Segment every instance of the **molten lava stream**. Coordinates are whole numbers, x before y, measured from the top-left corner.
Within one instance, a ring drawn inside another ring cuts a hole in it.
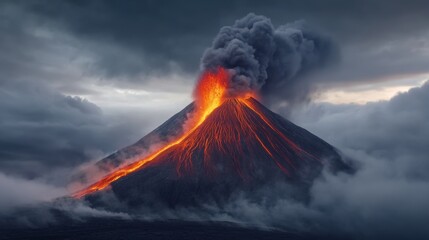
[[[251,134],[268,155],[272,158],[280,169],[289,176],[287,166],[279,160],[281,159],[287,162],[288,167],[295,168],[293,161],[289,158],[295,153],[300,154],[309,154],[303,150],[286,136],[277,128],[271,119],[267,118],[257,105],[248,99],[250,95],[239,97],[234,97],[235,101],[239,102],[257,115],[261,125],[255,126],[254,122],[242,108],[235,107],[227,109],[228,113],[225,113],[220,120],[204,125],[215,130],[206,132],[213,132],[212,136],[208,137],[204,134],[197,134],[196,138],[190,135],[202,129],[197,130],[211,113],[217,108],[227,101],[233,101],[227,98],[227,93],[229,78],[227,71],[223,67],[214,72],[208,72],[203,74],[195,89],[194,94],[196,109],[194,115],[186,123],[183,134],[176,139],[146,157],[112,172],[83,190],[76,192],[72,196],[78,198],[82,197],[86,195],[106,188],[113,182],[135,171],[140,169],[163,153],[174,146],[179,146],[181,149],[180,154],[172,158],[177,160],[178,166],[184,166],[186,169],[192,167],[192,156],[195,148],[200,147],[204,148],[204,165],[207,166],[210,161],[205,161],[210,158],[209,149],[207,148],[209,139],[215,142],[221,152],[232,154],[233,164],[239,165],[240,163],[236,152],[227,152],[224,148],[222,142],[227,141],[233,144],[241,142],[240,138],[240,134],[233,135],[239,129],[246,134]],[[234,116],[233,111],[237,122],[234,127],[225,129],[223,122],[232,121],[229,116]],[[280,149],[291,149],[291,152],[285,152]],[[241,176],[240,168],[238,172]],[[234,136],[238,136],[237,140]],[[219,124],[223,125],[218,127]]]
[[[176,140],[169,143],[155,152],[138,161],[121,168],[107,175],[95,183],[84,189],[72,194],[72,197],[79,198],[97,191],[102,190],[109,186],[113,182],[129,174],[130,173],[140,169],[147,163],[153,160],[162,153],[174,146],[180,143],[200,125],[201,125],[210,113],[222,104],[223,100],[228,84],[229,76],[227,71],[223,68],[219,68],[214,72],[207,72],[203,74],[194,91],[194,97],[196,100],[196,104],[197,108],[194,116],[189,124],[188,131],[186,131]]]
[[[257,110],[257,107],[253,105],[254,104],[250,101],[246,101],[245,99],[238,99],[244,104],[251,109],[257,114],[258,114],[261,119],[274,131],[285,141],[297,152],[302,154],[303,153],[309,156],[314,159],[319,160],[319,158],[307,152],[302,149],[287,137],[280,131],[275,127],[273,125],[264,115],[264,114]]]

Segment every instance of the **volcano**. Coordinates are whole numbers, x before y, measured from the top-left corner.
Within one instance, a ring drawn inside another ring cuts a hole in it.
[[[101,179],[88,187],[74,194],[78,198],[96,199],[103,195],[105,189],[109,189],[121,200],[132,206],[139,205],[165,204],[169,206],[186,205],[194,205],[203,202],[211,201],[222,202],[237,191],[249,192],[262,186],[268,186],[282,182],[306,189],[320,173],[323,167],[335,171],[348,169],[335,148],[316,136],[269,110],[252,96],[225,96],[227,76],[221,70],[217,73],[205,76],[198,87],[196,92],[204,96],[203,100],[195,101],[135,144],[117,152],[100,161],[98,165],[105,168],[109,166],[111,172]],[[134,163],[121,165],[124,158],[135,158]],[[154,142],[161,143],[157,149],[149,151]],[[151,152],[142,157],[142,152]]]

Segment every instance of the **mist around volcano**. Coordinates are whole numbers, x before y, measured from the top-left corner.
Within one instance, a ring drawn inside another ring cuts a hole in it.
[[[248,1],[185,2],[163,1],[5,1],[0,2],[1,95],[0,108],[0,239],[247,239],[429,239],[429,210],[429,107],[429,70],[427,19],[429,7],[424,1],[376,1],[358,2]],[[245,14],[252,11],[265,14],[272,19],[256,14]],[[339,45],[343,50],[339,59]]]
[[[273,209],[285,204],[293,208],[298,204],[306,204],[310,199],[309,191],[315,179],[321,175],[323,169],[330,172],[335,172],[349,169],[336,149],[321,139],[272,112],[256,100],[256,93],[251,92],[241,95],[228,95],[230,72],[220,67],[214,72],[205,72],[199,80],[194,91],[195,101],[183,110],[175,115],[151,133],[133,145],[100,161],[99,165],[118,165],[111,172],[87,187],[74,193],[73,197],[88,204],[91,208],[129,214],[134,218],[152,220],[224,221],[253,226],[288,229],[299,231],[305,230],[295,215],[287,222],[275,223],[273,218],[262,219],[249,216],[252,208],[272,214]],[[143,149],[153,138],[149,135],[162,133],[170,136],[165,144],[142,158],[137,149]],[[117,157],[127,155],[138,160],[130,164],[121,165]],[[309,213],[305,211],[300,218],[307,218]]]
[[[302,91],[297,83],[299,76],[330,62],[335,54],[334,44],[330,40],[298,23],[289,24],[275,28],[267,17],[250,14],[230,25],[223,27],[203,56],[201,62],[201,72],[196,82],[193,94],[194,101],[154,130],[135,143],[117,151],[91,166],[87,165],[73,180],[70,186],[70,194],[45,205],[18,211],[27,212],[24,221],[31,224],[47,224],[38,222],[37,215],[49,215],[48,223],[80,220],[96,217],[154,220],[207,221],[230,222],[254,226],[295,230],[319,229],[319,219],[307,223],[308,219],[314,220],[313,210],[305,206],[311,202],[311,188],[316,178],[325,171],[334,173],[349,169],[336,149],[321,139],[270,110],[262,104],[267,99],[280,96],[278,90],[288,88],[282,99],[293,104],[297,96],[289,91],[293,89]],[[4,219],[6,225],[11,222],[9,218]]]
[[[193,92],[194,101],[139,141],[97,162],[97,175],[86,172],[87,182],[74,188],[71,196],[78,201],[86,202],[92,208],[126,213],[142,219],[172,219],[212,221],[225,221],[274,227],[301,229],[301,222],[291,218],[291,223],[275,223],[272,218],[260,221],[247,216],[251,205],[256,204],[258,211],[271,212],[270,208],[279,206],[280,202],[287,201],[291,204],[306,204],[310,199],[310,189],[314,181],[324,171],[335,172],[350,169],[336,149],[321,139],[271,111],[258,101],[265,99],[270,85],[280,87],[301,73],[315,68],[317,61],[326,61],[331,56],[322,53],[321,48],[327,40],[291,26],[275,29],[268,18],[250,14],[231,26],[222,28],[211,47],[207,49],[202,59],[202,70]]]
[[[249,139],[242,140],[243,133],[237,133],[236,126],[246,133],[251,132],[253,137],[258,143],[256,148],[261,148],[285,175],[294,175],[298,165],[295,161],[302,158],[310,158],[321,162],[321,156],[316,156],[306,151],[284,133],[255,106],[254,100],[267,92],[261,91],[265,86],[276,85],[283,85],[298,74],[309,70],[319,63],[329,61],[330,54],[323,54],[323,49],[328,45],[329,41],[291,25],[286,25],[275,29],[268,18],[251,14],[242,19],[236,21],[234,25],[222,28],[210,48],[206,50],[202,60],[202,74],[194,90],[194,103],[193,110],[186,113],[186,121],[182,122],[179,133],[169,137],[157,148],[144,156],[137,154],[137,159],[132,163],[115,169],[105,176],[88,187],[73,194],[73,196],[78,198],[106,188],[112,183],[125,176],[157,162],[172,149],[182,148],[180,153],[170,157],[176,160],[177,174],[182,175],[184,170],[189,173],[193,171],[192,158],[198,158],[204,165],[206,174],[214,172],[213,161],[208,159],[213,158],[208,152],[216,156],[218,151],[225,153],[225,145],[234,146],[236,151],[229,151],[228,154],[234,164],[235,173],[245,179],[249,177],[241,172],[240,165],[253,165],[252,160],[245,163],[240,162],[246,157],[259,155],[249,151],[241,151],[249,145]],[[230,108],[231,113],[215,120],[210,125],[209,129],[218,129],[217,133],[212,134],[207,130],[198,137],[191,139],[191,135],[199,129],[209,115],[226,102],[232,105],[228,99],[235,99],[235,106]],[[233,128],[225,130],[226,123],[238,119]],[[252,119],[243,109],[250,110],[257,115],[257,119]],[[267,126],[256,130],[258,121],[262,121]],[[116,158],[116,166],[126,161]],[[275,133],[270,135],[265,128],[270,129]],[[334,152],[332,156],[339,157]],[[283,61],[283,65],[278,64]],[[198,153],[202,150],[203,154]]]

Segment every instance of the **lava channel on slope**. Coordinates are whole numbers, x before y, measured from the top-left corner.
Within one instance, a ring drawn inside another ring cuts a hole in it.
[[[254,99],[256,95],[248,92],[245,96],[228,96],[229,73],[224,69],[219,67],[216,71],[203,74],[195,89],[194,94],[196,108],[191,118],[187,122],[183,134],[154,152],[143,158],[110,173],[91,185],[73,194],[76,199],[104,189],[117,180],[129,174],[140,170],[148,166],[167,159],[175,164],[178,175],[191,174],[196,165],[201,166],[207,174],[216,174],[216,159],[224,159],[241,178],[245,180],[251,177],[250,170],[256,168],[258,164],[249,160],[244,156],[253,156],[257,158],[273,162],[285,175],[293,175],[303,156],[319,163],[317,158],[306,152],[290,139],[275,125],[274,120],[265,115],[259,103]]]

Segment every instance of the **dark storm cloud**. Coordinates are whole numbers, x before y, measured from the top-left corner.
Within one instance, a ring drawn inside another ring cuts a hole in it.
[[[315,183],[312,189],[312,203],[299,215],[312,214],[319,221],[323,221],[326,228],[355,236],[361,239],[378,239],[382,238],[397,239],[403,239],[411,236],[416,239],[426,239],[429,233],[424,224],[429,221],[429,212],[424,210],[429,199],[429,127],[427,123],[429,119],[429,110],[425,105],[429,100],[429,81],[421,87],[414,88],[407,92],[398,95],[391,100],[371,103],[362,106],[352,105],[312,104],[304,110],[297,110],[291,115],[294,121],[336,146],[347,155],[355,159],[358,169],[354,175],[333,175],[325,174],[323,178]]]
[[[0,137],[0,168],[6,172],[30,176],[39,176],[48,169],[52,169],[60,167],[72,167],[89,160],[92,160],[114,150],[125,142],[130,141],[139,137],[132,133],[126,123],[106,117],[97,106],[81,98],[66,96],[36,84],[25,83],[23,84],[14,84],[7,86],[2,86],[0,97],[0,108],[2,112],[2,117],[0,121],[0,128],[2,133]]]
[[[69,29],[78,37],[97,44],[91,45],[95,49],[98,59],[98,69],[111,77],[121,75],[130,76],[144,72],[167,72],[174,69],[175,64],[187,70],[197,70],[199,59],[204,49],[210,43],[211,37],[208,33],[216,31],[205,26],[210,25],[219,21],[213,12],[207,16],[207,10],[214,10],[222,7],[216,3],[198,3],[199,10],[191,4],[167,1],[66,1],[53,3],[51,2],[37,1],[32,4],[24,4],[30,9],[44,17],[50,22],[57,19],[59,27]],[[204,19],[204,21],[197,23],[195,19]],[[189,17],[188,14],[192,14],[195,18]],[[100,47],[100,43],[106,46]],[[170,25],[174,21],[174,26]]]
[[[139,117],[130,112],[128,119],[116,115],[104,113],[99,107],[85,99],[74,97],[61,93],[59,89],[69,92],[87,93],[94,90],[85,86],[90,83],[82,84],[84,76],[73,68],[73,54],[69,51],[71,47],[67,47],[67,38],[59,39],[55,38],[50,30],[40,28],[40,22],[30,15],[20,18],[24,14],[22,9],[13,4],[2,3],[0,14],[0,49],[0,108],[1,115],[0,122],[0,172],[34,178],[50,173],[54,169],[68,169],[81,163],[98,158],[136,140],[140,137],[139,131],[135,131],[134,127],[141,129]],[[67,180],[63,177],[60,184],[64,184]]]
[[[425,104],[429,101],[429,82],[426,82],[422,87],[414,88],[407,92],[398,95],[388,101],[375,102],[364,105],[347,105],[313,104],[301,110],[297,110],[291,115],[295,121],[328,141],[336,146],[389,161],[393,161],[401,169],[396,169],[407,176],[428,180],[429,163],[428,159],[429,153],[429,127],[427,123],[429,119],[429,111]]]
[[[97,160],[118,149],[134,142],[152,128],[154,117],[144,114],[144,110],[137,113],[132,110],[126,109],[121,112],[113,110],[108,111],[81,97],[70,96],[69,94],[98,95],[98,86],[90,87],[98,82],[87,77],[86,63],[79,64],[78,60],[83,51],[76,51],[80,44],[58,30],[47,27],[35,16],[27,12],[14,2],[0,2],[0,85],[0,193],[0,224],[10,225],[9,219],[2,216],[13,216],[14,221],[29,223],[27,219],[15,211],[27,205],[39,204],[67,194],[66,186],[70,183],[70,178],[81,164],[93,160]],[[37,206],[36,213],[31,215],[35,218],[33,223],[50,222],[55,218],[48,216],[50,212]],[[109,214],[84,207],[77,206],[72,209],[74,215],[96,216]]]
[[[305,94],[309,91],[297,89],[297,76],[312,69],[320,67],[336,59],[337,55],[337,48],[331,40],[314,31],[306,29],[302,23],[292,23],[275,28],[267,17],[251,13],[235,22],[232,26],[223,27],[213,42],[212,46],[205,51],[202,60],[202,68],[211,71],[215,71],[217,67],[223,67],[231,72],[230,94],[234,95],[250,92],[261,91],[263,95],[272,96],[278,94],[282,99],[290,101]]]
[[[85,69],[76,69],[73,41],[59,34],[55,34],[48,28],[43,28],[37,18],[11,3],[2,2],[0,8],[0,89],[0,193],[0,215],[6,215],[26,205],[37,204],[62,196],[67,193],[65,186],[69,184],[69,178],[75,171],[75,167],[90,160],[96,160],[136,140],[147,131],[145,123],[150,120],[128,111],[126,118],[114,112],[105,112],[98,106],[83,98],[70,96],[60,91],[84,94],[97,94],[97,89],[88,88],[91,83],[85,76]],[[49,211],[41,211],[34,222],[44,219]],[[7,219],[5,227],[10,223]],[[18,216],[18,221],[24,220]]]
[[[164,73],[170,71],[184,71],[194,73],[198,71],[198,62],[203,52],[210,44],[218,29],[251,12],[267,16],[277,25],[304,19],[310,24],[323,29],[335,39],[345,51],[345,62],[339,73],[319,80],[326,82],[353,82],[378,78],[395,74],[426,72],[428,61],[424,53],[426,35],[428,31],[426,23],[429,9],[428,2],[422,0],[406,1],[347,1],[336,0],[322,1],[207,1],[100,1],[46,1],[20,2],[26,9],[42,17],[47,25],[55,26],[60,29],[70,31],[72,35],[84,41],[88,52],[93,52],[97,61],[94,67],[105,76],[124,76],[119,81],[133,81],[132,76],[139,74]],[[387,58],[395,61],[392,64],[383,60]],[[360,68],[361,63],[366,67]],[[355,58],[356,53],[360,58]]]

